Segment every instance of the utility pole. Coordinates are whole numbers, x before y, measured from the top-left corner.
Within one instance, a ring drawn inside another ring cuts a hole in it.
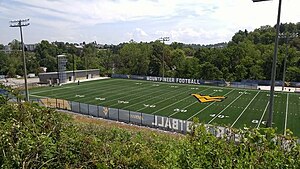
[[[29,101],[29,96],[27,80],[27,74],[26,61],[24,47],[25,49],[23,39],[22,28],[23,26],[27,26],[31,23],[28,23],[29,19],[24,19],[22,20],[14,20],[10,21],[10,27],[18,27],[20,28],[20,32],[22,48],[23,62],[24,70],[24,74],[25,90],[25,101]]]
[[[164,81],[164,67],[165,69],[164,62],[164,57],[165,53],[164,46],[163,47],[163,62],[162,60],[163,66],[163,75],[162,76]],[[168,37],[163,37],[159,38],[160,41],[164,41],[163,42],[164,45],[165,43],[164,44],[165,41],[169,41],[171,39]]]
[[[72,54],[73,60],[73,81],[74,83],[76,79],[75,78],[75,59],[74,54]]]
[[[293,38],[298,37],[298,33],[291,33],[293,34],[286,33],[282,33],[278,35],[280,36],[279,37],[283,39],[286,39],[286,53],[284,61],[283,75],[282,86],[282,91],[284,91],[285,82],[286,70],[286,64],[288,56],[288,44],[290,39]]]
[[[273,118],[274,100],[274,95],[276,72],[277,52],[278,54],[278,45],[280,21],[281,11],[282,0],[279,0],[278,11],[277,17],[276,30],[276,35],[275,39],[274,52],[272,64],[271,82],[270,98],[269,105],[269,113],[267,121],[266,127],[272,127]],[[270,0],[253,0],[251,1],[256,2],[268,1]]]

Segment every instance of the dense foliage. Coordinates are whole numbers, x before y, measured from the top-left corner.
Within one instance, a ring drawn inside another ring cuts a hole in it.
[[[238,129],[235,133],[243,136],[238,143],[231,139],[232,134],[226,135],[223,139],[217,138],[206,131],[205,127],[201,125],[193,125],[191,134],[184,136],[162,133],[149,130],[134,130],[111,127],[111,125],[98,125],[89,121],[89,123],[74,120],[71,115],[60,113],[52,109],[41,107],[37,104],[23,103],[11,103],[6,99],[0,99],[2,102],[0,106],[0,167],[3,168],[265,168],[300,168],[300,147],[290,133],[285,137],[276,135],[273,129],[257,129],[242,131]],[[0,95],[1,98],[6,96]]]
[[[28,72],[39,73],[39,66],[47,67],[49,72],[57,70],[56,55],[61,54],[66,54],[68,58],[67,70],[72,70],[74,65],[75,70],[86,69],[100,69],[101,75],[107,75],[114,73],[144,75],[162,76],[164,67],[164,72],[165,76],[204,79],[210,80],[223,79],[229,81],[238,81],[244,79],[253,79],[266,80],[270,79],[272,61],[274,50],[275,28],[270,26],[263,26],[249,33],[247,30],[237,32],[229,43],[221,43],[213,45],[200,45],[192,44],[188,45],[175,42],[169,45],[164,44],[158,41],[147,43],[139,43],[132,41],[115,46],[113,45],[105,45],[99,50],[94,43],[87,44],[82,48],[78,48],[73,44],[57,42],[50,43],[44,40],[40,42],[34,52],[26,52],[28,63]],[[279,42],[279,49],[276,79],[282,79],[284,60],[287,54],[287,70],[286,81],[300,81],[300,38],[298,37],[289,39],[282,37]],[[11,76],[23,74],[22,67],[22,62],[19,50],[15,50],[8,54],[1,52],[0,57],[0,74],[5,74]],[[300,33],[300,23],[295,24],[290,23],[288,24],[282,24],[280,28],[281,33],[287,34]],[[20,45],[15,40],[10,43],[12,49],[20,49]]]

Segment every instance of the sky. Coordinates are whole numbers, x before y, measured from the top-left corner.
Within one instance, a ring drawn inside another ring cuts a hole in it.
[[[24,40],[25,44],[38,43],[42,40],[55,41],[60,41],[74,43],[86,42],[87,43],[95,41],[100,44],[117,44],[133,40],[137,42],[141,41],[146,42],[154,41],[162,37],[170,37],[170,41],[166,43],[179,42],[189,44],[212,44],[230,41],[232,37],[237,31],[246,29],[250,31],[265,25],[275,26],[279,0],[268,1],[255,3],[250,0],[0,0],[0,44],[7,44],[14,39],[20,40],[20,33],[18,28],[9,27],[11,20],[24,19],[29,18],[29,26],[23,28]],[[300,4],[300,0],[282,0],[282,6],[281,23],[288,23],[290,22],[295,23],[299,22],[300,16],[299,8]]]

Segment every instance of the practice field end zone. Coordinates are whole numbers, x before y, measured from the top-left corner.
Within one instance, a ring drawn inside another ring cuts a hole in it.
[[[42,99],[42,103],[52,98],[51,107],[58,102],[64,109],[70,109],[68,100],[83,103],[138,112],[185,120],[191,120],[195,117],[204,123],[230,126],[236,128],[241,128],[248,127],[253,128],[264,127],[268,116],[269,92],[260,90],[253,90],[210,86],[169,83],[136,80],[116,79],[107,79],[103,80],[85,82],[78,84],[69,84],[61,86],[30,89],[30,97],[33,99]],[[275,92],[275,97],[273,126],[277,128],[277,133],[284,134],[286,129],[290,129],[296,136],[300,136],[300,93]],[[199,101],[204,99],[204,102]]]

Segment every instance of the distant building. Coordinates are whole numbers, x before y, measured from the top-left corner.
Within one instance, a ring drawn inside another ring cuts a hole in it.
[[[62,46],[66,44],[63,42],[58,42],[56,41],[51,43],[56,46]]]
[[[100,72],[99,69],[92,69],[88,70],[75,70],[74,72],[72,71],[65,71],[66,77],[66,81],[63,83],[66,83],[75,82],[76,80],[89,79],[97,77],[99,77]],[[41,73],[37,76],[39,76],[40,83],[47,84],[55,84],[59,81],[56,79],[59,79],[59,73],[57,72],[49,72],[45,73]],[[74,76],[75,74],[75,78]]]

